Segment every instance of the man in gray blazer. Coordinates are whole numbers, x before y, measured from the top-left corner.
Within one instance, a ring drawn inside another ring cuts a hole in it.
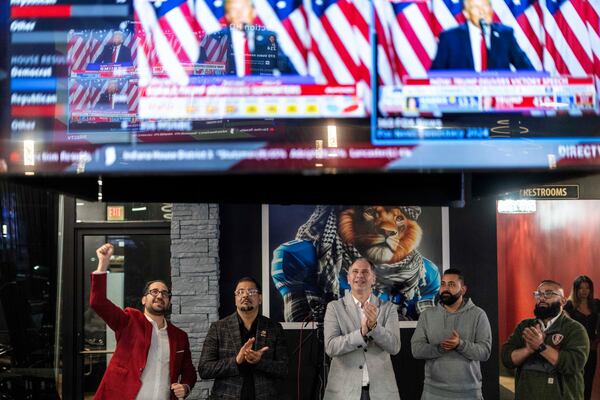
[[[349,267],[347,275],[351,290],[342,299],[328,303],[324,321],[325,352],[332,358],[324,400],[389,400],[400,399],[390,355],[396,355],[400,350],[400,333],[398,319],[397,306],[389,302],[383,302],[371,293],[375,282],[375,275],[372,264],[366,258],[359,258]]]

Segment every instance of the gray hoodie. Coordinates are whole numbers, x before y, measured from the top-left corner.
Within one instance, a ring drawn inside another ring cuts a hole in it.
[[[463,305],[454,313],[448,312],[440,303],[435,307],[427,309],[421,314],[411,341],[411,345],[413,357],[426,360],[423,398],[427,398],[427,394],[431,394],[433,398],[482,399],[482,378],[480,368],[480,361],[487,361],[490,355],[492,338],[490,325],[486,314],[482,309],[474,305],[470,299],[463,299]],[[443,352],[438,345],[452,334],[453,328],[459,333],[460,343],[457,348],[448,352]]]

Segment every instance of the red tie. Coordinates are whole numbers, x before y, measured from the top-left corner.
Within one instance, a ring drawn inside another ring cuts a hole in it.
[[[244,75],[246,76],[251,75],[251,56],[249,48],[247,36],[244,36]]]
[[[487,48],[485,42],[485,38],[483,33],[482,31],[481,42],[481,46],[480,44],[481,50],[481,71],[483,71],[487,70]]]
[[[112,56],[112,62],[115,63],[116,63],[117,57],[117,46],[115,46],[113,47]]]

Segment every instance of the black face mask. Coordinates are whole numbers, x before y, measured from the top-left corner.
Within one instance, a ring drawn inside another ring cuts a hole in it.
[[[445,305],[450,306],[454,304],[458,301],[461,296],[461,294],[459,291],[458,293],[454,295],[449,292],[442,292],[439,296],[439,300],[441,304]]]
[[[534,311],[534,315],[538,318],[544,320],[553,318],[557,316],[561,311],[561,305],[559,301],[549,303],[547,307],[541,307],[540,305],[541,303],[536,304]]]

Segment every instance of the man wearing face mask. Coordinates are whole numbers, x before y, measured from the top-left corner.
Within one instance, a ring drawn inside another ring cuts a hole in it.
[[[532,400],[557,400],[561,399],[584,400],[584,390],[583,370],[589,350],[589,340],[584,327],[567,316],[562,310],[566,302],[562,286],[557,282],[550,280],[543,280],[534,293],[536,303],[534,311],[535,318],[521,321],[504,345],[502,351],[502,362],[508,368],[516,368],[515,399]]]
[[[439,293],[439,304],[422,312],[411,340],[411,348],[414,358],[425,360],[425,381],[421,400],[469,399],[478,400],[482,399],[482,380],[479,362],[489,360],[492,340],[490,326],[486,313],[469,299],[464,298],[467,288],[460,270],[452,268],[445,271],[442,277]]]

